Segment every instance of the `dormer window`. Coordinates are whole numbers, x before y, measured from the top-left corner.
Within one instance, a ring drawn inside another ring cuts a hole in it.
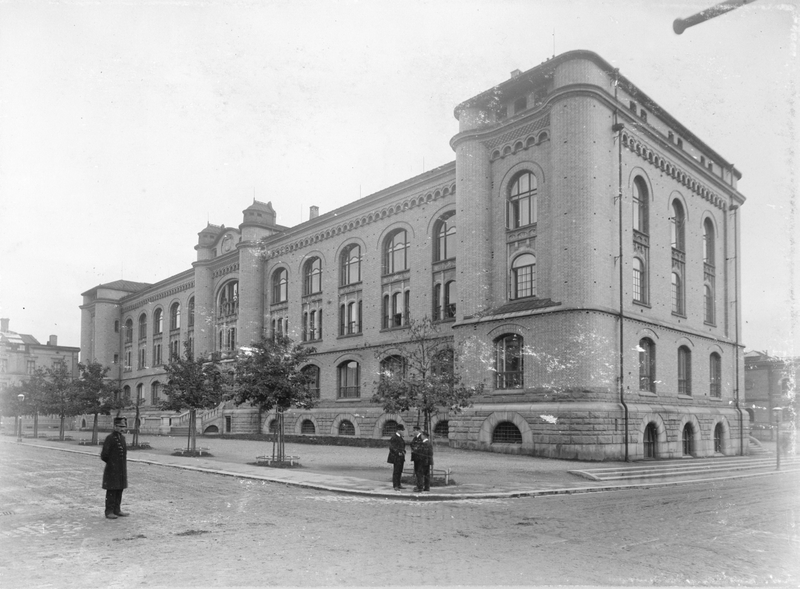
[[[527,109],[527,97],[521,97],[516,99],[514,103],[514,114],[519,113]]]
[[[633,112],[634,114],[637,113],[637,106],[636,102],[632,101],[629,101],[629,110]]]

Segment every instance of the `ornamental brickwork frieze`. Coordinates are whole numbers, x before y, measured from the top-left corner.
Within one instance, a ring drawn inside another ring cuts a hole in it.
[[[409,197],[398,203],[390,205],[353,219],[346,220],[334,226],[314,234],[265,252],[264,257],[270,259],[309,247],[322,241],[336,237],[377,221],[402,213],[414,207],[438,200],[445,197],[454,195],[456,190],[455,181],[449,181],[443,184],[419,194]]]
[[[541,144],[550,138],[548,129],[550,125],[549,113],[544,116],[532,122],[514,129],[497,137],[485,141],[484,145],[491,153],[490,159],[494,160],[528,149],[533,146]]]
[[[193,289],[195,285],[194,281],[192,281],[152,295],[144,299],[137,299],[135,303],[123,306],[123,313],[129,312],[147,304],[159,301],[190,289]]]
[[[639,139],[623,132],[622,139],[622,146],[638,156],[653,167],[670,176],[689,190],[702,198],[720,210],[727,210],[727,205],[724,199],[708,188],[704,186],[690,174],[668,160]]]
[[[235,272],[238,272],[239,268],[239,262],[235,262],[233,263],[218,269],[214,270],[212,276],[216,278]]]

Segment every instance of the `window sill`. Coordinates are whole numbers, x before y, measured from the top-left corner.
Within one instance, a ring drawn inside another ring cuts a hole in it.
[[[695,398],[691,395],[687,394],[679,393],[678,396],[679,399],[688,400],[692,400]]]
[[[711,327],[716,327],[716,323],[714,322],[704,321],[704,325]]]
[[[404,326],[386,327],[381,329],[380,332],[386,332],[397,331],[407,329],[409,329],[410,325],[402,325]]]
[[[456,318],[454,317],[449,317],[451,318],[447,318],[437,319],[433,320],[433,323],[439,324],[446,323],[451,323],[455,322]]]
[[[722,402],[723,400],[721,396],[710,396],[707,398],[711,401],[718,402]]]
[[[656,397],[658,396],[656,392],[648,391],[641,391],[642,390],[638,391],[639,396],[652,397]]]
[[[650,309],[652,307],[649,303],[641,301],[635,299],[631,302],[635,305],[643,307]]]
[[[338,335],[336,339],[345,339],[358,337],[364,335],[362,334],[364,333],[360,332],[359,333],[347,334],[342,334]]]
[[[673,311],[671,313],[672,316],[681,318],[686,319],[687,316],[685,314]]]
[[[345,402],[360,401],[362,397],[357,397],[337,398],[336,397],[335,402]]]

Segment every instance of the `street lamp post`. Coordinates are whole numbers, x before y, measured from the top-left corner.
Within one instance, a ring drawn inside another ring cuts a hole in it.
[[[17,398],[18,402],[17,409],[17,425],[18,429],[17,434],[17,442],[22,442],[22,419],[21,412],[22,404],[25,398],[24,394],[18,394]]]
[[[782,413],[782,407],[776,407],[772,409],[775,417],[776,431],[776,470],[780,471],[780,428]]]

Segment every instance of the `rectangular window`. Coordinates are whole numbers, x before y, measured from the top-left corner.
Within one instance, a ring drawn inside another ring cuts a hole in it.
[[[118,364],[119,362],[119,354],[116,354],[116,352],[113,356],[113,364]]]
[[[682,346],[678,351],[678,393],[687,396],[692,394],[691,385],[691,353],[687,348]]]
[[[710,357],[710,363],[709,367],[710,371],[710,396],[712,397],[721,398],[721,359],[719,355],[713,352]]]
[[[35,370],[36,364],[35,360],[27,360],[27,364],[26,369],[27,374],[33,374]]]
[[[153,349],[153,365],[158,366],[162,364],[162,343],[155,343]]]

